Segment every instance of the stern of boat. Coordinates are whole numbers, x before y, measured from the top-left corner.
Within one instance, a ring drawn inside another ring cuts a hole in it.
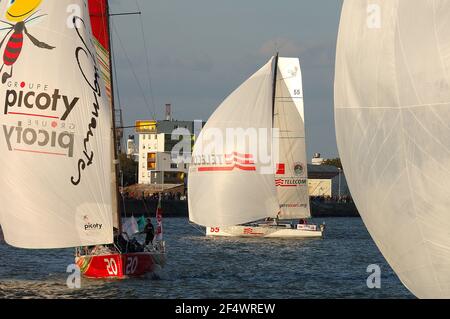
[[[165,251],[156,251],[129,253],[118,253],[98,255],[80,255],[75,258],[75,262],[79,267],[82,275],[88,278],[108,278],[123,279],[129,277],[137,277],[156,272],[162,269],[166,262]]]

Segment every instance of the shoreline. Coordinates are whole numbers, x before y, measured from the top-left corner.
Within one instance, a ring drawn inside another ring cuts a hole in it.
[[[360,216],[354,203],[330,202],[322,202],[310,201],[311,209],[311,214],[313,218],[336,217],[360,217]],[[146,217],[154,217],[158,202],[157,200],[128,199],[124,200],[125,213],[122,214],[122,217],[140,216],[144,215]],[[187,201],[179,200],[162,200],[163,217],[188,217],[188,205]]]

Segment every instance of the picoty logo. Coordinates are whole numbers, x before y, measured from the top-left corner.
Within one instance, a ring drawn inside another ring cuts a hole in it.
[[[56,47],[40,41],[29,32],[30,25],[37,23],[48,15],[40,11],[42,0],[8,0],[4,20],[0,20],[0,32],[6,33],[0,43],[0,47],[3,51],[3,63],[0,68],[1,81],[5,86],[3,109],[5,115],[20,117],[16,125],[3,125],[3,131],[9,151],[33,153],[72,157],[74,153],[74,125],[65,122],[80,99],[76,97],[70,97],[64,94],[57,88],[51,90],[44,84],[10,80],[13,76],[14,68],[18,65],[23,49],[36,50],[31,47],[25,47],[24,43],[28,40],[39,49],[52,50]],[[71,127],[70,132],[65,128]],[[35,121],[31,119],[41,119]]]
[[[103,226],[103,224],[99,223],[95,223],[95,224],[90,222],[88,217],[86,214],[83,218],[84,222],[85,222],[84,226],[84,230],[87,231],[97,230],[101,230]]]
[[[80,99],[78,97],[70,98],[68,96],[61,94],[59,89],[54,89],[53,93],[41,92],[37,92],[33,90],[26,90],[18,89],[13,86],[13,88],[6,90],[4,108],[4,114],[19,115],[24,115],[45,118],[57,119],[65,121]],[[20,84],[20,88],[26,88],[25,81]]]
[[[72,111],[79,101],[79,97],[72,98],[60,93],[60,89],[56,89],[47,93],[48,86],[39,84],[26,84],[23,82],[19,85],[10,82],[6,85],[12,89],[6,90],[4,108],[4,114],[10,116],[19,116],[25,120],[18,120],[17,125],[13,126],[9,125],[3,125],[3,131],[9,151],[17,151],[30,153],[73,157],[74,151],[74,125],[66,121]],[[42,121],[35,121],[30,119],[42,119]]]

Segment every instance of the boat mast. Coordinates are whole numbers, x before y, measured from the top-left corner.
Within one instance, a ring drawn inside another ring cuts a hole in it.
[[[272,127],[273,129],[275,124],[274,121],[275,111],[276,93],[276,87],[278,71],[278,66],[279,52],[277,52],[275,57],[274,66],[274,72],[273,87],[272,106]]]
[[[113,66],[112,62],[113,54],[113,48],[111,26],[110,19],[109,0],[106,0],[106,14],[110,52],[109,57],[110,72],[111,86],[111,107],[112,119],[113,141],[113,158],[115,179],[116,209],[119,231],[121,234],[122,230],[122,223],[121,219],[122,205],[122,198],[119,191],[119,168],[118,170],[119,163],[117,145],[117,136],[115,120],[115,108],[114,87]]]
[[[272,106],[272,128],[275,128],[275,109],[276,97],[276,93],[278,69],[279,52],[277,52],[275,57],[274,66],[274,70],[273,87]],[[278,218],[280,212],[278,212],[277,217]],[[272,139],[273,141],[273,137],[272,135]],[[273,135],[273,130],[272,133]]]

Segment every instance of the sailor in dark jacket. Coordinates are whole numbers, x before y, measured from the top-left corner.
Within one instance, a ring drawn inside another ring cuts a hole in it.
[[[150,218],[147,218],[147,223],[143,232],[146,233],[145,246],[149,245],[149,243],[153,242],[154,237],[155,233],[154,231],[154,227],[152,223]]]

